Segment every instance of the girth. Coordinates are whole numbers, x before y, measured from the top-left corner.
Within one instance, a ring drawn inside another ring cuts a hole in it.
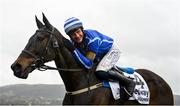
[[[102,81],[101,83],[96,84],[89,87],[84,88],[79,90],[69,92],[69,91],[65,92],[67,93],[65,94],[74,95],[80,94],[86,92],[90,90],[93,90],[103,86],[103,85]]]

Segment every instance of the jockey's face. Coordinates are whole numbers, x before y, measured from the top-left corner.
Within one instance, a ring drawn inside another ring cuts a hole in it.
[[[83,39],[84,34],[81,28],[76,29],[78,30],[73,31],[70,35],[71,39],[75,42],[77,43],[81,43]]]

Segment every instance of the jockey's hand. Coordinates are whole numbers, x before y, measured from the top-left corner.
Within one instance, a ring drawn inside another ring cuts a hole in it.
[[[76,49],[74,45],[70,42],[71,41],[65,38],[63,39],[63,43],[67,49],[71,52],[72,52]]]

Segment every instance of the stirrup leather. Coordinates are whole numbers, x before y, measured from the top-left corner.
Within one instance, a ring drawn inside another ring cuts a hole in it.
[[[132,96],[127,90],[124,86],[123,88],[124,90],[128,95],[128,96],[132,97]]]

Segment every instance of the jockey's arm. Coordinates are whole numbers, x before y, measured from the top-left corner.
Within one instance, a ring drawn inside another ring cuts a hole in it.
[[[85,54],[87,55],[83,55],[78,49],[75,49],[72,53],[74,58],[78,61],[78,63],[87,69],[91,69],[93,65],[93,61],[96,55],[95,53],[91,52],[90,51]]]
[[[67,48],[67,49],[71,51],[73,56],[76,60],[77,62],[78,60],[78,63],[87,69],[88,69],[92,68],[93,64],[93,61],[96,55],[94,52],[90,51],[89,51],[84,55],[76,48],[74,46],[69,40],[65,39],[63,39],[63,42]]]

